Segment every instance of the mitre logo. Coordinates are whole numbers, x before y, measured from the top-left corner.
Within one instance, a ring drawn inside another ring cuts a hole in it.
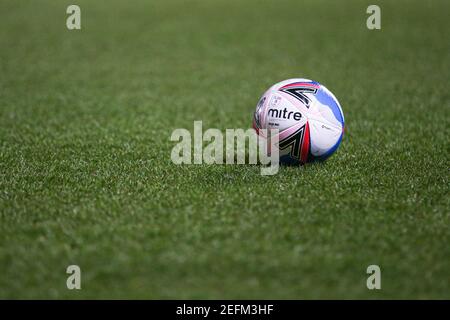
[[[286,107],[283,109],[270,108],[268,111],[268,116],[272,118],[287,119],[291,119],[291,118],[297,121],[298,121],[301,119],[302,115],[300,112],[288,111]]]

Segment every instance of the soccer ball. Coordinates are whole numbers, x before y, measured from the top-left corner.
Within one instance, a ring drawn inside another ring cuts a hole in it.
[[[280,162],[288,164],[304,164],[308,162],[325,160],[335,152],[341,143],[344,131],[344,117],[341,106],[336,98],[326,87],[315,81],[299,78],[285,80],[275,84],[264,93],[257,105],[253,120],[253,127],[260,136],[265,135],[260,129],[278,129]]]

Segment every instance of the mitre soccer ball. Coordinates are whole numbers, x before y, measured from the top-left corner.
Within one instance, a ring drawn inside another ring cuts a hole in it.
[[[325,160],[335,152],[341,143],[344,131],[344,117],[341,106],[335,96],[324,86],[317,82],[306,79],[297,78],[283,81],[274,85],[266,91],[259,101],[254,114],[253,127],[260,136],[264,136],[266,131],[260,129],[278,129],[278,143],[280,162],[290,164],[304,164],[308,162]]]

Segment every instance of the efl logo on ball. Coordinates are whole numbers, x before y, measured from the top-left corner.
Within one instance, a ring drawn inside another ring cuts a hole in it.
[[[279,148],[280,162],[290,164],[304,164],[308,162],[325,160],[335,152],[341,143],[344,131],[344,117],[341,106],[335,96],[324,86],[317,82],[306,79],[299,78],[286,80],[278,83],[269,88],[260,99],[254,114],[253,126],[258,134],[262,135],[261,129],[278,129]]]

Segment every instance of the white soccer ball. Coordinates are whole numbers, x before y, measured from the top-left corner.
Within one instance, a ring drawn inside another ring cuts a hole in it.
[[[344,117],[342,109],[337,99],[326,87],[315,81],[299,78],[295,78],[280,82],[274,85],[266,91],[259,101],[254,114],[253,127],[259,135],[263,135],[262,129],[278,129],[280,162],[290,164],[303,164],[314,161],[326,159],[334,153],[340,145],[344,131]]]

